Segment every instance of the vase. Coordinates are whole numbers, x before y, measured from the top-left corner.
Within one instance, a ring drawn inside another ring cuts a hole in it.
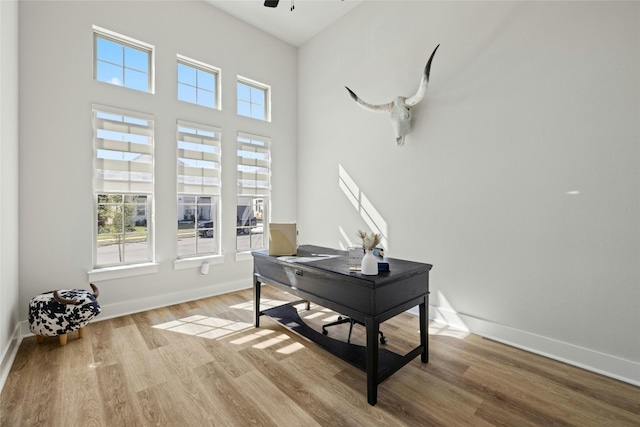
[[[378,275],[378,260],[373,254],[373,250],[367,250],[362,260],[361,265],[361,274],[366,275]]]

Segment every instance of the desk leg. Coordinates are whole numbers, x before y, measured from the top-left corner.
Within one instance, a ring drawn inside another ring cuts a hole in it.
[[[420,343],[423,348],[423,352],[421,355],[421,359],[422,363],[428,363],[428,325],[427,316],[428,298],[426,295],[424,299],[419,305],[419,311],[420,333]]]
[[[377,403],[378,368],[378,360],[379,356],[378,351],[379,347],[378,346],[379,322],[373,318],[367,317],[365,319],[365,324],[367,337],[366,356],[367,388],[367,395],[368,403],[373,406]]]
[[[253,285],[254,303],[254,324],[256,328],[259,327],[260,319],[260,308],[261,288],[261,284],[258,280],[255,274],[253,279],[254,283]]]

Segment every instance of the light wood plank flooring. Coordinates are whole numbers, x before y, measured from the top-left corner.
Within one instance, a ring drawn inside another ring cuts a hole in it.
[[[83,340],[72,334],[66,347],[59,347],[57,338],[47,338],[39,345],[34,337],[24,339],[0,397],[0,426],[11,426],[425,426],[640,426],[640,388],[482,338],[430,324],[430,362],[423,365],[418,357],[379,386],[377,406],[367,404],[365,373],[338,359],[264,316],[259,329],[252,328],[252,292],[247,290],[88,324]],[[417,317],[404,313],[382,325],[390,349],[401,351],[417,345]],[[335,319],[335,313],[314,305],[300,315],[318,331],[322,324]],[[262,297],[277,302],[292,298],[265,285]],[[331,336],[345,340],[348,324],[330,329]],[[364,343],[364,329],[356,325],[352,342]]]

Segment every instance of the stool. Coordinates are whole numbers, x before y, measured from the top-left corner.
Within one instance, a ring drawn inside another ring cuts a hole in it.
[[[99,290],[94,284],[90,284],[93,292],[78,289],[50,291],[36,296],[29,302],[29,317],[30,331],[36,335],[38,344],[44,341],[44,336],[59,336],[59,342],[61,346],[65,346],[67,342],[67,334],[77,330],[81,339],[84,335],[84,326],[102,311],[97,301]]]

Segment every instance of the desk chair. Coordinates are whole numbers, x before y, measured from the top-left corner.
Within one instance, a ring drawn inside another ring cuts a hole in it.
[[[338,316],[337,321],[331,322],[327,324],[322,326],[322,332],[324,335],[328,335],[327,327],[335,326],[346,323],[350,323],[349,332],[347,342],[350,343],[351,333],[352,335],[353,325],[356,323],[365,326],[360,322],[358,322],[346,316]],[[387,339],[384,335],[382,331],[379,331],[380,339],[380,344],[387,344]]]

